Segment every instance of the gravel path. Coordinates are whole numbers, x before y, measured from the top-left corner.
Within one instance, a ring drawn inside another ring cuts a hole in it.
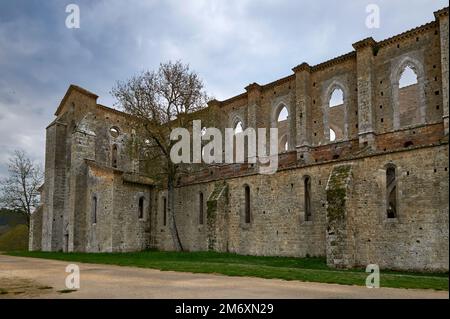
[[[108,265],[76,263],[80,267],[81,287],[76,291],[68,291],[65,285],[65,280],[68,273],[64,272],[69,262],[41,259],[8,256],[0,254],[0,298],[178,298],[211,298],[215,299],[244,298],[355,298],[449,298],[449,291],[442,291],[386,288],[370,289],[363,287],[293,281],[244,277],[231,277],[220,275],[187,273]]]

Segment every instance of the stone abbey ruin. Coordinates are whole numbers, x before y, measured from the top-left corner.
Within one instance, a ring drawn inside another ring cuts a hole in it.
[[[448,270],[449,250],[448,144],[449,122],[448,82],[449,74],[449,16],[448,7],[436,12],[434,21],[382,41],[367,38],[353,44],[354,51],[314,66],[303,63],[293,68],[290,75],[265,85],[249,84],[243,93],[223,101],[211,100],[206,110],[213,116],[216,128],[279,127],[279,170],[273,175],[258,175],[258,164],[199,164],[190,174],[179,176],[175,191],[175,214],[181,242],[187,251],[209,250],[242,254],[276,256],[326,256],[328,265],[335,267],[365,266],[373,262],[383,268],[417,270]],[[30,236],[30,250],[93,252],[126,252],[153,248],[171,251],[173,243],[168,226],[166,190],[156,185],[141,169],[141,164],[126,151],[126,141],[135,134],[129,115],[97,103],[97,95],[72,84],[55,112],[56,119],[46,128],[45,182],[41,188],[41,205],[33,215]],[[401,79],[409,72],[411,83],[404,84]]]

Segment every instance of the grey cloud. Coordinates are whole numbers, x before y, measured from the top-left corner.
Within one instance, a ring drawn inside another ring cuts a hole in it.
[[[72,2],[81,5],[81,28],[69,30],[65,26],[65,3],[59,0],[0,1],[0,176],[5,173],[7,158],[16,147],[26,149],[36,159],[43,162],[45,137],[45,128],[52,120],[54,111],[70,83],[76,83],[98,94],[100,103],[111,105],[114,101],[108,93],[116,80],[124,79],[143,69],[154,69],[160,62],[170,59],[181,59],[198,72],[204,80],[209,93],[220,100],[242,92],[249,82],[266,83],[291,73],[291,68],[304,61],[316,64],[352,50],[352,43],[370,35],[379,40],[435,19],[432,12],[449,4],[445,0],[431,0],[364,1],[358,0],[334,1],[325,0],[295,1],[280,0],[180,1],[176,0],[164,1],[127,1],[119,0],[95,1],[81,0]],[[365,8],[368,3],[377,3],[381,9],[381,28],[368,30],[364,24],[366,15]]]

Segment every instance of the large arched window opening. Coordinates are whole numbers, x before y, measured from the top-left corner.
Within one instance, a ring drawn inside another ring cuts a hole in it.
[[[336,140],[336,134],[334,130],[330,128],[330,141],[333,142]]]
[[[244,131],[242,122],[239,120],[235,123],[234,128],[234,134],[238,134],[243,132]]]
[[[398,100],[399,106],[400,127],[405,127],[416,124],[420,123],[419,102],[419,92],[417,75],[414,71],[410,66],[406,66],[403,70],[400,77],[399,82]]]
[[[403,69],[399,82],[399,88],[402,88],[417,84],[418,84],[418,81],[417,76],[413,69],[409,66],[407,66]]]
[[[279,113],[277,120],[278,122],[282,122],[288,120],[289,114],[287,108],[284,106]]]
[[[272,121],[272,127],[278,128],[278,136],[282,136],[279,142],[278,152],[283,153],[289,151],[290,147],[290,138],[291,134],[290,129],[290,113],[288,107],[283,103],[281,103],[275,108]]]
[[[239,117],[236,117],[233,122],[234,137],[233,140],[233,159],[235,163],[242,160],[241,156],[243,155],[243,160],[246,161],[247,157],[247,149],[248,141],[244,134],[244,125],[242,121]],[[238,139],[242,139],[240,138],[244,138],[243,144],[244,142],[243,148],[238,146]]]
[[[424,80],[424,72],[422,64],[419,61],[412,57],[407,56],[402,58],[400,62],[393,67],[391,73],[392,95],[392,109],[393,123],[392,128],[395,130],[406,127],[424,124],[426,119],[426,110]]]
[[[329,134],[328,138],[329,142],[340,141],[344,139],[345,132],[346,112],[344,98],[344,91],[337,85],[331,92],[328,101],[328,126]]]
[[[344,103],[344,94],[342,89],[338,88],[336,88],[332,93],[329,102],[329,107],[333,107],[343,105]]]
[[[397,185],[396,170],[395,166],[389,165],[386,169],[386,210],[387,218],[390,219],[397,218],[398,211],[397,200]]]

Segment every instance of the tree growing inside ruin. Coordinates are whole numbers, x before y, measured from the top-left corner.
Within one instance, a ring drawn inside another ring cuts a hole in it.
[[[174,63],[170,62],[162,63],[156,71],[145,71],[133,76],[129,79],[124,81],[118,81],[110,92],[116,100],[116,105],[123,109],[126,113],[131,114],[135,122],[135,127],[139,134],[134,134],[131,150],[132,156],[136,157],[145,162],[146,173],[167,188],[167,201],[169,225],[175,248],[179,250],[183,250],[177,227],[175,215],[175,183],[180,173],[183,169],[183,164],[174,164],[170,158],[170,150],[176,142],[170,139],[170,132],[176,128],[190,128],[194,118],[193,114],[206,107],[208,98],[202,81],[197,74],[186,65],[178,61]]]
[[[43,174],[41,166],[32,161],[28,155],[23,150],[16,150],[9,160],[8,171],[8,176],[4,178],[0,179],[0,202],[3,207],[14,210],[26,216],[27,226],[30,226],[30,219],[31,215],[37,207],[40,199],[38,189],[43,182]]]

